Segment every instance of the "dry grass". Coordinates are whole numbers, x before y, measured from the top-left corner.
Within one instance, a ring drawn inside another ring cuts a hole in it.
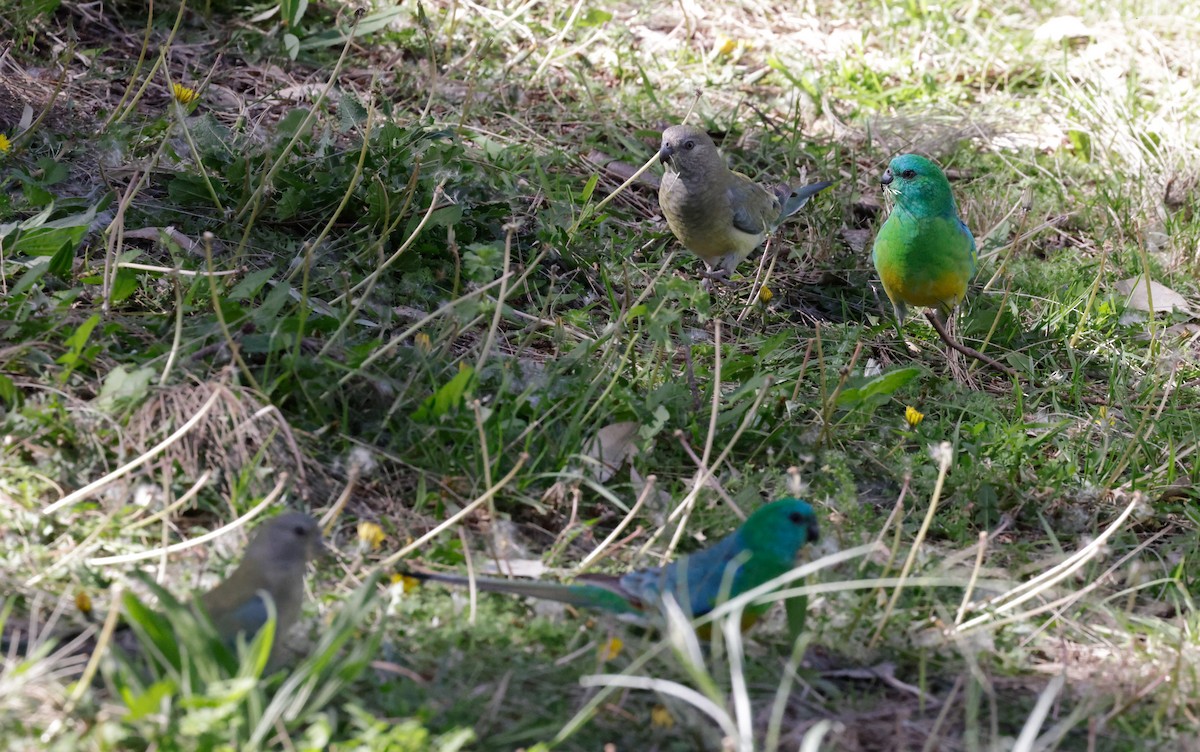
[[[445,0],[426,5],[427,27],[406,7],[387,30],[355,41],[320,114],[311,160],[356,151],[361,123],[342,127],[352,100],[391,110],[378,121],[453,131],[462,154],[452,166],[429,160],[452,211],[503,206],[513,283],[483,291],[466,268],[486,237],[460,241],[450,220],[429,230],[455,259],[427,284],[432,299],[389,298],[420,270],[406,258],[372,278],[373,294],[344,323],[352,336],[321,351],[318,398],[283,378],[250,389],[246,375],[289,375],[276,352],[229,365],[239,338],[208,337],[177,366],[182,375],[119,412],[96,408],[106,373],[139,357],[108,347],[85,369],[50,387],[62,337],[48,330],[3,353],[16,388],[54,420],[9,425],[3,540],[20,542],[4,560],[26,613],[69,613],[74,590],[97,591],[122,570],[85,565],[88,558],[155,551],[196,531],[182,512],[196,507],[213,527],[239,520],[287,474],[298,505],[336,517],[381,520],[389,536],[385,551],[356,550],[349,523],[333,528],[341,556],[313,582],[324,613],[382,560],[481,498],[454,531],[417,551],[444,563],[504,546],[571,571],[618,522],[653,472],[661,487],[603,563],[625,569],[702,470],[707,426],[750,426],[734,436],[728,464],[712,468],[718,497],[742,502],[788,488],[783,469],[797,466],[831,541],[813,558],[881,537],[892,553],[821,574],[810,607],[811,649],[792,675],[778,621],[745,645],[750,685],[739,693],[724,652],[703,667],[733,720],[740,698],[752,703],[751,736],[762,741],[783,678],[796,683],[781,703],[781,749],[825,733],[827,749],[1123,749],[1137,743],[1184,750],[1200,736],[1189,568],[1196,519],[1177,498],[1194,499],[1196,349],[1151,326],[1149,343],[1109,324],[1113,279],[1145,272],[1194,299],[1200,233],[1193,206],[1200,177],[1200,15],[1164,2],[1023,4],[721,3],[563,5]],[[142,76],[165,43],[171,79],[201,89],[201,109],[183,122],[199,134],[212,123],[230,129],[230,148],[247,152],[279,142],[279,126],[326,87],[339,46],[287,61],[269,27],[232,12],[190,13],[177,36],[131,24],[132,9],[67,2],[4,51],[0,131],[47,112],[21,148],[70,153],[55,200],[133,195],[123,227],[237,225],[209,208],[174,206],[168,179],[192,170],[192,148],[164,117],[171,94],[160,72],[126,113],[142,81],[126,78],[143,53]],[[352,691],[376,716],[417,715],[432,729],[474,726],[487,750],[547,741],[591,696],[576,685],[578,675],[620,671],[594,662],[596,634],[488,601],[467,629],[461,602],[389,592],[384,656],[396,668],[369,676]],[[891,153],[928,152],[946,165],[985,262],[964,330],[994,356],[1026,356],[1040,383],[1015,397],[1010,381],[941,359],[939,342],[918,325],[920,385],[903,394],[933,416],[922,433],[892,428],[897,405],[847,410],[836,402],[847,378],[915,361],[886,331],[887,313],[870,292],[869,238],[881,215],[877,176]],[[549,232],[579,225],[582,187],[598,173],[592,205],[653,153],[659,129],[694,109],[738,169],[766,180],[823,176],[840,185],[779,234],[757,272],[772,301],[738,290],[700,296],[658,217],[653,180],[638,182],[581,232]],[[308,316],[327,310],[400,242],[348,220],[319,236],[325,217],[268,221],[222,236],[215,264],[243,274],[274,267]],[[594,748],[607,739],[661,750],[720,743],[708,718],[684,702],[667,703],[680,726],[667,731],[646,721],[650,700],[624,693],[563,748]],[[77,660],[50,656],[0,673],[3,712],[38,730],[58,722]],[[594,479],[572,458],[601,427],[634,419],[642,429],[638,480]],[[136,314],[105,319],[148,347],[160,339],[175,287],[146,288]],[[484,374],[460,412],[423,424],[412,416],[461,363]],[[914,577],[944,577],[947,586],[907,586],[879,642],[873,641],[894,589],[837,589],[837,584],[892,575],[912,551]],[[937,475],[924,447],[941,440],[956,442],[944,505],[923,543],[915,535]],[[716,319],[736,375],[710,404],[668,389],[695,375],[711,384]],[[748,412],[733,394],[769,368],[783,389]],[[684,546],[725,533],[733,517],[702,505]],[[1081,564],[1007,612],[1001,604],[1078,552]],[[414,190],[394,206],[406,240],[433,199]],[[667,656],[642,673],[704,688],[705,680]],[[109,238],[110,208],[93,225],[85,249],[94,256]],[[60,326],[76,327],[96,302],[89,287]],[[178,263],[165,248],[126,243],[168,269]],[[587,424],[559,426],[588,389]],[[752,360],[772,337],[790,337],[765,366]],[[75,277],[27,305],[51,310]],[[81,709],[116,724],[121,715],[97,700]],[[86,503],[44,520],[38,514],[60,499]],[[529,464],[493,498],[489,494],[520,457]],[[304,274],[307,244],[319,235],[311,285]],[[188,567],[161,555],[158,575]],[[384,333],[366,349],[363,320]],[[1119,519],[1136,491],[1149,500]],[[649,637],[629,653],[662,649]],[[389,338],[411,328],[426,340]],[[979,531],[992,535],[977,559]],[[78,275],[104,262],[88,256]]]

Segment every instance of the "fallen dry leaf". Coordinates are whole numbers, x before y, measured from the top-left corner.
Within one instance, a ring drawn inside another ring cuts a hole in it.
[[[1148,290],[1145,276],[1137,276],[1116,282],[1113,286],[1119,295],[1126,297],[1126,308],[1149,313],[1170,312],[1192,313],[1192,308],[1183,296],[1162,284],[1152,280]]]
[[[593,461],[588,464],[588,470],[597,481],[602,483],[607,482],[637,449],[634,443],[639,425],[631,420],[611,424],[601,428],[585,446],[583,455]]]

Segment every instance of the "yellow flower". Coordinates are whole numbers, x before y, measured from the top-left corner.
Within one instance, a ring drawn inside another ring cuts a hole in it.
[[[912,406],[907,406],[905,412],[905,419],[910,428],[915,428],[922,422],[925,415]]]
[[[181,104],[186,106],[197,100],[199,96],[196,91],[181,84],[176,83],[172,85],[172,92],[175,100]]]
[[[75,604],[78,610],[86,616],[91,616],[93,605],[89,595],[84,591],[81,590],[76,593],[75,598]]]
[[[423,332],[414,335],[414,342],[419,351],[423,353],[429,353],[432,348],[431,339],[429,335]]]
[[[365,547],[375,550],[379,549],[386,536],[382,529],[378,524],[366,521],[361,521],[357,527],[357,532],[360,543]]]
[[[404,594],[408,594],[416,590],[420,584],[420,580],[412,576],[401,574],[393,574],[391,577],[391,584],[400,584]]]
[[[669,710],[664,705],[655,705],[651,710],[651,725],[660,728],[671,728],[676,724]]]
[[[612,637],[600,646],[599,653],[599,657],[602,662],[606,662],[614,659],[619,656],[623,648],[623,641],[616,637]]]
[[[7,153],[11,150],[12,144],[10,140],[6,134],[0,133],[0,153]]]
[[[762,303],[766,304],[770,302],[773,297],[773,293],[770,288],[764,285],[759,292],[759,299]]]

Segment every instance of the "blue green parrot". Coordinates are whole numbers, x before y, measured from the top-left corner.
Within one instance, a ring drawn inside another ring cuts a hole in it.
[[[636,570],[620,576],[604,575],[583,575],[572,584],[479,577],[471,579],[464,576],[425,572],[406,573],[418,579],[465,586],[472,582],[481,590],[514,594],[555,601],[629,616],[653,618],[662,611],[663,593],[670,593],[687,616],[693,619],[706,614],[726,599],[738,596],[791,570],[798,552],[806,543],[818,541],[819,531],[815,512],[806,501],[787,497],[759,508],[735,531],[708,548],[685,556],[665,566]],[[749,628],[771,604],[754,604],[746,609],[742,628]]]

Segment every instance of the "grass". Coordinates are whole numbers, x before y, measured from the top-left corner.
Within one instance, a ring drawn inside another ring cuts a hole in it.
[[[1193,207],[1200,165],[1195,10],[1177,2],[837,3],[820,7],[476,4],[451,1],[369,8],[359,20],[342,4],[154,6],[0,2],[9,66],[0,87],[0,125],[11,142],[0,181],[0,398],[5,635],[36,634],[9,647],[0,674],[0,735],[9,748],[598,749],[1190,749],[1197,743],[1196,554],[1197,349],[1189,310],[1147,317],[1114,291],[1117,281],[1146,276],[1195,301],[1200,224]],[[808,596],[807,622],[798,637],[779,609],[746,638],[720,628],[704,647],[681,625],[646,634],[593,614],[390,581],[400,562],[481,572],[494,557],[555,577],[644,566],[726,535],[747,509],[798,492],[817,507],[825,537],[788,591]],[[659,131],[694,109],[736,168],[761,179],[839,180],[740,268],[738,285],[709,292],[660,219],[652,185],[639,181],[597,212],[624,176],[603,167],[615,159],[634,169],[654,153]],[[1016,382],[951,356],[923,321],[906,325],[916,356],[898,342],[867,254],[884,210],[877,179],[893,153],[924,151],[946,167],[984,262],[956,324],[963,339],[1021,373]],[[240,531],[167,556],[163,549],[259,514],[265,502],[329,515],[334,556],[312,571],[304,623],[288,636],[298,667],[263,677],[261,642],[238,656],[205,654],[203,627],[173,601],[212,584],[238,560]],[[86,658],[60,638],[120,607],[147,649],[186,632],[184,655],[144,665],[102,645],[95,681],[78,681]],[[358,521],[378,521],[387,536],[380,549],[356,537]],[[198,102],[175,103],[170,83],[197,89]],[[695,501],[680,530],[672,513],[684,498]],[[94,601],[95,617],[78,612],[79,593]]]

